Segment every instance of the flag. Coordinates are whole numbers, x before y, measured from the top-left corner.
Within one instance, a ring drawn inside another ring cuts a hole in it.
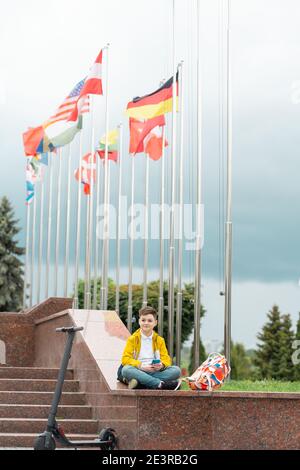
[[[107,133],[107,141],[107,142],[109,150],[117,150],[118,148],[118,131],[119,130],[115,129]],[[99,148],[102,150],[105,150],[106,136],[104,135],[103,135],[100,140],[99,144]]]
[[[60,121],[67,121],[75,109],[77,112],[77,103],[80,97],[80,94],[84,86],[86,79],[82,79],[72,90],[70,94],[66,98],[56,111],[44,124],[44,128],[46,128],[50,125]],[[89,112],[89,97],[85,96],[81,104],[80,114]]]
[[[44,130],[43,126],[39,126],[34,128],[30,128],[25,132],[23,133],[23,137],[24,151],[26,156],[31,156],[35,154],[36,150],[44,136]]]
[[[91,178],[93,178],[93,182],[97,181],[96,180],[96,155],[95,151],[93,154],[93,158],[91,158],[91,153],[89,152],[82,158],[81,163],[81,183],[83,183],[84,187],[84,192],[87,196],[88,195],[90,194],[90,190]],[[79,176],[80,170],[79,168],[75,170],[74,175],[78,182],[79,180]]]
[[[143,121],[132,118],[129,119],[130,134],[130,138],[129,153],[134,154],[144,152],[144,140],[151,130],[157,126],[165,126],[165,119],[164,115],[162,115],[157,117]]]
[[[44,140],[47,143],[48,149],[52,151],[53,149],[61,147],[68,144],[73,140],[75,136],[82,128],[82,117],[80,114],[78,120],[74,126],[74,124],[70,125],[70,123],[64,123],[63,126],[59,125],[55,125],[48,127],[45,133]]]
[[[168,81],[163,84],[159,89],[152,93],[141,97],[137,97],[133,99],[133,101],[128,103],[126,112],[129,117],[134,118],[140,120],[146,119],[150,119],[164,114],[168,112],[172,111],[173,76]],[[176,94],[178,98],[178,71],[176,77]]]
[[[43,164],[44,165],[48,165],[48,152],[45,152],[37,154],[36,155],[35,157],[38,159],[39,163]]]
[[[118,136],[119,134],[117,129],[114,129],[107,134],[108,154],[108,159],[117,162],[118,158]],[[102,136],[99,143],[99,147],[97,150],[98,156],[99,154],[100,159],[105,159],[105,149],[106,135]]]
[[[111,160],[117,162],[118,158],[118,152],[116,151],[108,151],[108,160]],[[100,159],[105,160],[105,150],[99,150],[98,148],[97,152],[100,158]]]
[[[35,192],[35,184],[36,182],[41,180],[42,176],[42,169],[37,160],[35,157],[32,157],[27,160],[26,167],[26,204],[30,204],[32,202]]]
[[[159,160],[162,156],[163,145],[162,128],[158,126],[157,126],[151,130],[144,140],[144,152],[153,160]],[[165,148],[168,144],[166,140],[165,139],[165,144],[164,142]]]
[[[32,202],[34,195],[34,193],[35,189],[34,184],[29,181],[26,181],[26,204],[28,205]]]
[[[102,49],[97,57],[86,78],[81,90],[76,104],[74,108],[68,118],[68,121],[76,121],[79,113],[81,113],[82,108],[84,104],[87,95],[92,94],[101,95],[103,94],[102,85]]]

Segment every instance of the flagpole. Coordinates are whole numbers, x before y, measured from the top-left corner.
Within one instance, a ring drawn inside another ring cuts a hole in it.
[[[194,316],[194,368],[198,368],[200,361],[200,325],[201,303],[201,230],[202,226],[201,213],[202,191],[202,133],[201,92],[201,74],[200,51],[200,4],[199,0],[197,2],[197,185],[196,183],[197,191],[196,222],[197,226],[196,231],[195,269]]]
[[[105,281],[105,287],[106,285],[105,294],[105,309],[109,308],[108,307],[108,292],[109,286],[108,286],[109,264],[109,251],[110,241],[109,236],[110,215],[110,183],[111,167],[111,163],[108,159],[108,174],[107,195],[107,233],[106,246],[107,244],[106,251],[107,249],[106,260]]]
[[[225,253],[225,305],[224,346],[225,356],[229,364],[231,359],[231,294],[232,272],[232,101],[231,78],[231,32],[230,28],[231,12],[231,2],[228,0],[227,7],[228,18],[227,29],[227,203],[226,230]]]
[[[90,97],[91,128],[91,149],[90,166],[91,170],[90,183],[90,193],[88,197],[87,223],[86,238],[86,260],[85,293],[85,309],[91,309],[91,264],[92,242],[93,213],[93,205],[94,169],[94,112],[92,98],[92,94]]]
[[[33,301],[33,283],[34,275],[35,255],[35,238],[36,218],[36,195],[34,195],[33,200],[33,220],[32,225],[31,254],[31,265],[30,286],[30,306],[31,308],[33,304],[32,299]]]
[[[148,241],[149,209],[149,159],[150,157],[145,154],[146,159],[145,178],[145,214],[144,237],[144,262],[143,285],[143,300],[142,307],[147,307],[147,281],[148,259]]]
[[[183,75],[184,71],[183,60],[180,64],[180,138],[179,172],[179,230],[178,253],[178,285],[177,296],[176,319],[176,364],[180,367],[181,359],[181,347],[182,325],[182,273],[183,265],[182,261],[183,255],[183,183],[184,179],[183,154],[184,147],[183,146],[183,131],[184,119],[183,96],[183,91],[184,79]]]
[[[69,146],[67,172],[67,190],[66,213],[66,223],[65,246],[65,255],[64,278],[64,297],[66,298],[68,295],[68,280],[69,258],[69,249],[70,227],[70,196],[71,174],[71,155],[72,145],[70,142]]]
[[[129,253],[129,270],[128,293],[128,308],[127,323],[127,327],[130,333],[132,332],[132,315],[133,311],[132,300],[132,282],[133,260],[133,245],[134,231],[133,227],[134,211],[134,200],[135,170],[134,165],[136,157],[132,156],[131,167],[131,221],[130,230]]]
[[[164,210],[165,188],[165,124],[162,130],[162,147],[161,170],[161,185],[160,218],[160,275],[159,292],[158,325],[158,331],[160,336],[163,336],[164,307],[164,219]]]
[[[81,161],[82,157],[83,134],[83,128],[80,132],[79,143],[79,154],[78,181],[77,204],[76,232],[75,251],[75,265],[74,288],[74,309],[79,309],[78,292],[78,278],[79,274],[80,252],[80,235],[81,213],[81,197],[82,163]]]
[[[118,161],[119,165],[118,178],[118,200],[117,219],[117,223],[116,246],[116,295],[115,308],[118,315],[120,315],[120,308],[119,304],[120,296],[120,237],[121,221],[120,210],[121,206],[122,184],[122,160],[123,138],[123,125],[120,123],[118,127],[119,129],[119,148]]]
[[[46,266],[45,285],[46,283],[45,295],[45,299],[49,298],[48,297],[49,289],[49,270],[50,258],[51,246],[51,242],[52,208],[52,197],[53,175],[53,164],[51,154],[48,162],[49,168],[49,185],[48,212],[48,220],[47,243],[47,249]]]
[[[107,220],[108,216],[107,214],[108,210],[107,204],[108,198],[108,140],[109,118],[109,109],[108,105],[109,103],[108,99],[109,91],[108,85],[109,73],[109,44],[107,44],[105,48],[107,52],[106,57],[106,105],[105,120],[105,147],[104,170],[104,232],[103,236],[102,257],[101,289],[100,302],[100,309],[104,311],[107,307],[107,287],[106,283],[108,266],[107,267],[108,249],[108,224]]]
[[[58,164],[58,168],[57,199],[56,222],[56,229],[55,252],[55,266],[54,289],[54,293],[55,297],[57,297],[58,285],[58,273],[59,255],[60,237],[59,239],[60,231],[61,208],[61,177],[62,155],[62,148],[59,149]]]
[[[99,158],[96,151],[96,213],[95,236],[95,245],[94,268],[94,272],[93,295],[93,309],[96,310],[97,308],[97,297],[98,287],[97,283],[98,279],[97,280],[98,275],[97,268],[98,268],[99,246],[99,240],[97,234],[97,207],[100,203],[99,199],[100,195],[100,165]]]
[[[175,195],[176,159],[176,98],[177,95],[176,90],[176,75],[175,52],[175,0],[173,0],[173,72],[172,101],[172,165],[171,174],[172,172],[171,181],[171,203],[170,226],[169,256],[169,280],[168,303],[168,348],[171,359],[173,357],[174,349],[174,273],[175,257],[174,234],[174,225],[175,221],[174,212]]]
[[[40,182],[41,197],[40,195],[40,218],[39,225],[40,223],[39,232],[39,246],[38,263],[37,284],[37,305],[40,301],[41,281],[42,264],[42,260],[43,238],[44,216],[44,182],[42,179]]]
[[[30,205],[31,204],[27,203],[26,226],[26,242],[25,263],[24,279],[23,298],[23,309],[27,308],[26,307],[26,303],[27,285],[28,277],[29,257],[29,243],[30,223]]]

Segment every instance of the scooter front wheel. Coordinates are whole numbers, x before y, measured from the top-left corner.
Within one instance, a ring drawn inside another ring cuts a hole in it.
[[[110,428],[105,428],[100,431],[99,438],[100,441],[111,441],[109,442],[103,442],[103,444],[100,444],[101,450],[114,450],[117,445],[117,437],[114,430]]]
[[[40,434],[36,439],[34,443],[34,450],[55,450],[56,446],[56,443],[54,438],[52,437],[54,436],[47,436],[44,434]]]

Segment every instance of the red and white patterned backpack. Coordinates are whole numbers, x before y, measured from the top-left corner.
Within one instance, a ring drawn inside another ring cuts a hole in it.
[[[191,376],[185,379],[192,390],[204,390],[211,391],[219,388],[223,385],[225,380],[228,376],[231,370],[229,365],[225,357],[218,353],[211,353],[208,357],[205,362],[204,361]]]

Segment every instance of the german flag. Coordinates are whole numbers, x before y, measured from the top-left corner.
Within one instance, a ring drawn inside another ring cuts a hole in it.
[[[163,84],[159,89],[152,93],[141,97],[137,97],[133,99],[133,101],[128,103],[126,112],[129,117],[134,118],[140,120],[151,119],[155,117],[159,116],[172,111],[172,102],[173,80],[172,76],[168,81]],[[178,71],[176,77],[176,94],[178,98]]]

